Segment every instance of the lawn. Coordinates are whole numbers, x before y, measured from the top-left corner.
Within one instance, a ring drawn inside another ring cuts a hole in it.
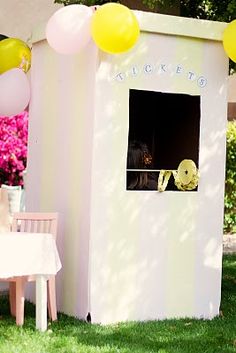
[[[9,315],[8,301],[4,297],[0,299],[1,316],[0,325],[0,353],[93,353],[97,352],[102,353],[149,353],[153,352],[166,353],[173,353],[177,352],[186,353],[226,353],[236,352],[236,255],[228,255],[224,257],[223,274],[221,316],[211,321],[186,319],[180,320],[169,320],[157,322],[136,323],[136,322],[125,323],[103,327],[99,325],[94,325],[88,324],[62,314],[59,315],[59,321],[50,325],[48,330],[45,334],[35,331],[34,308],[31,304],[27,304],[26,309],[26,318],[24,328],[16,327],[14,321]]]

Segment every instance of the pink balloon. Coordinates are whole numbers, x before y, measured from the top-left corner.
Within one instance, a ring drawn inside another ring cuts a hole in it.
[[[30,99],[30,86],[26,75],[23,70],[16,68],[7,71],[0,76],[0,116],[9,116],[16,115],[20,113],[28,106]]]
[[[91,38],[90,29],[90,21],[93,14],[93,10],[89,7],[84,5],[78,5],[74,4],[62,8],[55,12],[49,20],[46,27],[46,37],[49,44],[55,51],[61,54],[74,54],[78,52],[87,45]]]

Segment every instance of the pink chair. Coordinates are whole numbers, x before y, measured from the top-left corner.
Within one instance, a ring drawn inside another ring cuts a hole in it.
[[[14,232],[46,233],[50,233],[56,238],[57,233],[57,229],[58,213],[26,213],[16,213],[13,215],[12,230]],[[35,281],[35,276],[23,276],[21,277],[15,277],[6,280],[10,283],[9,287],[10,305],[11,315],[16,317],[16,325],[23,325],[24,321],[24,289],[26,282]],[[50,276],[47,282],[48,300],[48,306],[49,316],[52,321],[57,320],[56,294],[55,283],[55,276]]]

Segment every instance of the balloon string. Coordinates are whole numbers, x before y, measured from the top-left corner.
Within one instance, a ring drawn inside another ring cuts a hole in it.
[[[23,55],[19,68],[21,69],[25,72],[27,72],[29,68],[29,62]]]

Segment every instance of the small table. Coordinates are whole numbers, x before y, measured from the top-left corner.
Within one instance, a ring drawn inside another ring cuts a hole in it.
[[[0,234],[0,247],[1,251],[0,262],[0,278],[5,279],[20,276],[36,276],[36,328],[44,332],[47,328],[47,280],[49,275],[55,275],[61,268],[61,264],[57,249],[55,240],[51,233],[36,233],[14,232],[5,232]]]

